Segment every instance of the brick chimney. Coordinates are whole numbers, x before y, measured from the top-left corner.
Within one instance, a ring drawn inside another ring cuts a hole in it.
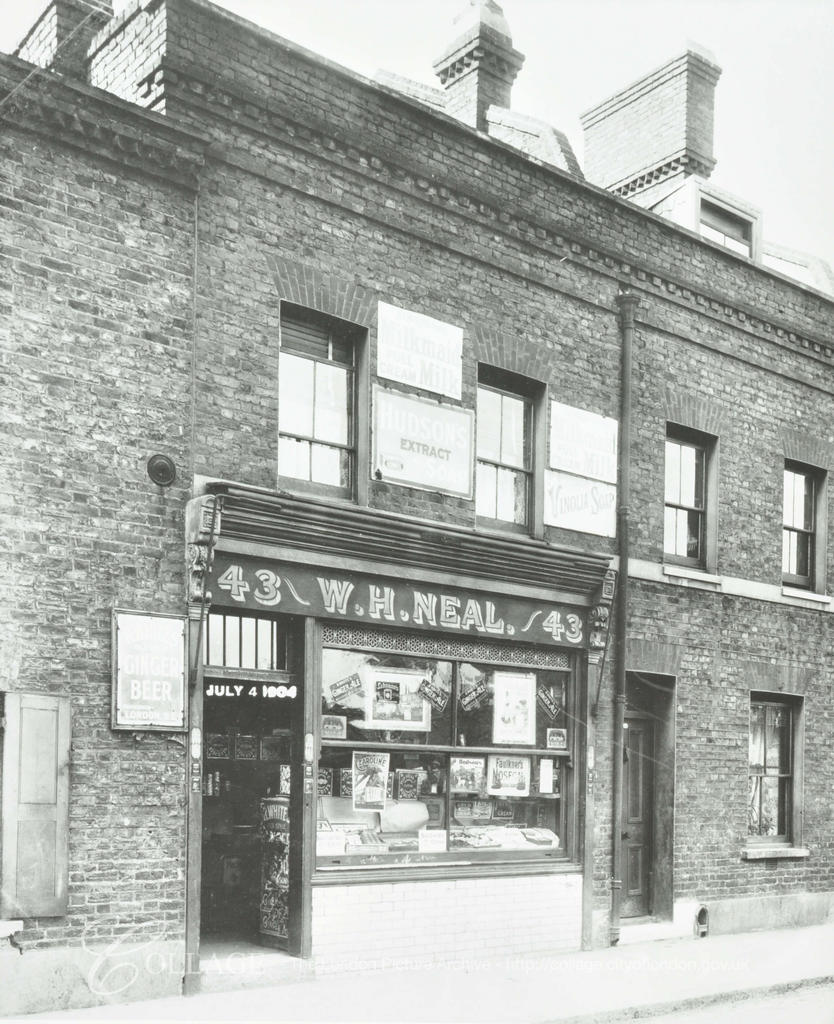
[[[651,205],[659,193],[693,175],[708,178],[716,163],[713,154],[714,92],[721,70],[709,56],[692,48],[583,114],[581,120],[584,133],[584,171],[588,180],[645,206]]]
[[[52,0],[31,28],[15,51],[15,56],[34,64],[83,81],[87,79],[86,57],[89,45],[94,36],[113,16],[112,0]]]
[[[454,20],[455,38],[435,62],[433,67],[445,90],[447,113],[482,131],[487,131],[487,110],[491,105],[509,109],[511,89],[516,76],[524,61],[524,56],[513,48],[511,34],[501,7],[493,0],[469,0],[468,5]]]

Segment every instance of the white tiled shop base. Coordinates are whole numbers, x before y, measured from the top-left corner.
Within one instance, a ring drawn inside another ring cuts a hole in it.
[[[502,957],[578,949],[581,941],[581,873],[550,875],[317,887],[313,888],[312,943],[316,969],[344,969],[405,968],[421,963],[456,964]]]

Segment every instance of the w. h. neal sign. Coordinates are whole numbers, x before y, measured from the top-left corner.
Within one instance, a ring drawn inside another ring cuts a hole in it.
[[[218,604],[380,625],[389,625],[430,631],[578,647],[586,644],[587,628],[584,609],[519,597],[476,594],[454,587],[431,587],[352,573],[292,565],[279,565],[217,552],[210,580],[214,606]]]

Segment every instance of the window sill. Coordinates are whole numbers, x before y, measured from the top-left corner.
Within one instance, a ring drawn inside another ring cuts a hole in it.
[[[801,859],[810,857],[810,850],[807,848],[776,844],[774,845],[749,846],[743,849],[741,853],[741,860]]]
[[[710,573],[702,569],[692,568],[676,565],[669,563],[664,563],[662,569],[664,575],[684,580],[689,580],[716,589],[720,589],[721,585],[721,577]]]
[[[830,596],[788,586],[783,585],[781,589],[782,596],[819,605],[830,605],[832,600]]]

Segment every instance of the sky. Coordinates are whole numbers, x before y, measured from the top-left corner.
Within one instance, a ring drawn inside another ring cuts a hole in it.
[[[512,105],[516,111],[543,119],[565,132],[582,161],[581,113],[696,43],[710,52],[723,71],[716,89],[714,153],[718,160],[711,181],[762,210],[764,239],[824,258],[834,267],[834,191],[829,184],[834,158],[834,0],[500,0],[516,46],[527,58],[513,88]],[[436,86],[431,64],[453,37],[452,21],[467,0],[221,0],[222,7],[368,77],[381,68]],[[0,0],[0,51],[12,50],[48,0]],[[117,13],[126,0],[113,0]]]

